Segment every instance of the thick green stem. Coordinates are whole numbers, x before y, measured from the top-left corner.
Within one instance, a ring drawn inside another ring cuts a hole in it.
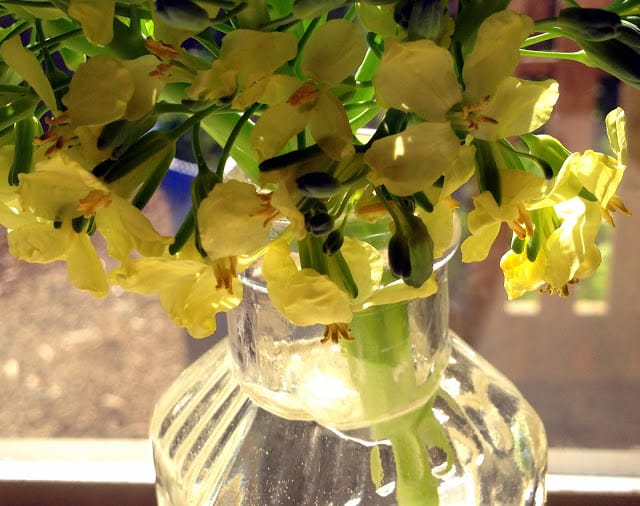
[[[396,476],[396,498],[399,505],[420,505],[435,506],[439,504],[436,478],[432,475],[422,422],[426,419],[424,409],[432,410],[430,403],[413,410],[409,410],[418,387],[414,371],[408,302],[373,307],[366,311],[355,314],[350,326],[354,340],[342,344],[349,357],[352,376],[360,391],[365,417],[376,421],[372,427],[372,436],[376,439],[387,439],[391,442],[394,456]],[[379,421],[387,413],[402,413],[403,409],[409,411],[383,421]]]

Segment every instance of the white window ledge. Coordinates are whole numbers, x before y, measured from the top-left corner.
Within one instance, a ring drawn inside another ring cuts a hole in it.
[[[0,482],[51,482],[106,483],[152,485],[155,479],[150,441],[138,439],[0,439]],[[550,494],[559,493],[607,493],[640,495],[640,450],[609,450],[566,448],[551,448],[549,452],[549,471],[547,477],[547,488]]]

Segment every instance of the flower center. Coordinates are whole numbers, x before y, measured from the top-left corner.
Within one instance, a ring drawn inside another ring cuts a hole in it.
[[[112,200],[111,195],[98,190],[91,190],[89,194],[80,200],[77,210],[83,212],[85,218],[89,218],[95,214],[97,210],[111,206]]]
[[[518,204],[517,208],[519,213],[517,219],[506,222],[511,229],[518,237],[520,239],[524,239],[527,237],[533,237],[534,233],[533,223],[529,214],[527,213],[522,204]]]
[[[482,123],[498,124],[497,120],[482,113],[482,112],[486,107],[491,97],[488,95],[476,104],[471,104],[463,106],[462,111],[450,113],[450,120],[454,126],[456,126],[471,132],[478,130],[478,129]]]
[[[310,109],[316,105],[318,97],[318,89],[311,83],[305,83],[292,94],[286,102],[293,106],[299,106],[304,109]]]

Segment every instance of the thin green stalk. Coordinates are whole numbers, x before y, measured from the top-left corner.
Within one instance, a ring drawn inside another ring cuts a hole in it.
[[[530,50],[524,49],[520,49],[520,56],[530,56],[540,58],[548,58],[562,60],[568,60],[578,62],[583,64],[587,64],[585,57],[585,51],[582,50],[573,52],[565,52],[543,51]]]
[[[39,51],[45,48],[53,48],[59,44],[59,43],[72,38],[82,35],[82,28],[78,28],[50,38],[42,42],[41,42],[27,46],[30,51],[35,52]]]
[[[248,122],[259,106],[259,103],[255,103],[247,109],[238,120],[231,131],[222,149],[218,162],[216,173],[221,180],[224,175],[224,168],[227,160],[231,154],[231,150],[235,144],[237,139],[241,134],[243,128]]]
[[[525,48],[540,43],[557,38],[561,37],[562,35],[554,33],[549,32],[545,32],[540,34],[529,37],[524,42],[521,46],[521,48]]]

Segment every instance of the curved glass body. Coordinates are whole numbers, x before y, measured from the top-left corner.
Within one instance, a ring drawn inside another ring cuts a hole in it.
[[[358,331],[356,341],[320,344],[323,328],[294,328],[276,312],[259,285],[246,284],[244,303],[232,313],[229,340],[216,346],[185,371],[158,402],[152,421],[151,432],[157,476],[157,492],[160,505],[384,505],[438,504],[443,505],[540,505],[545,500],[546,436],[540,419],[513,384],[447,329],[448,306],[446,264],[438,268],[439,290],[435,296],[366,310],[350,325]],[[362,337],[368,328],[378,341],[372,344]]]

